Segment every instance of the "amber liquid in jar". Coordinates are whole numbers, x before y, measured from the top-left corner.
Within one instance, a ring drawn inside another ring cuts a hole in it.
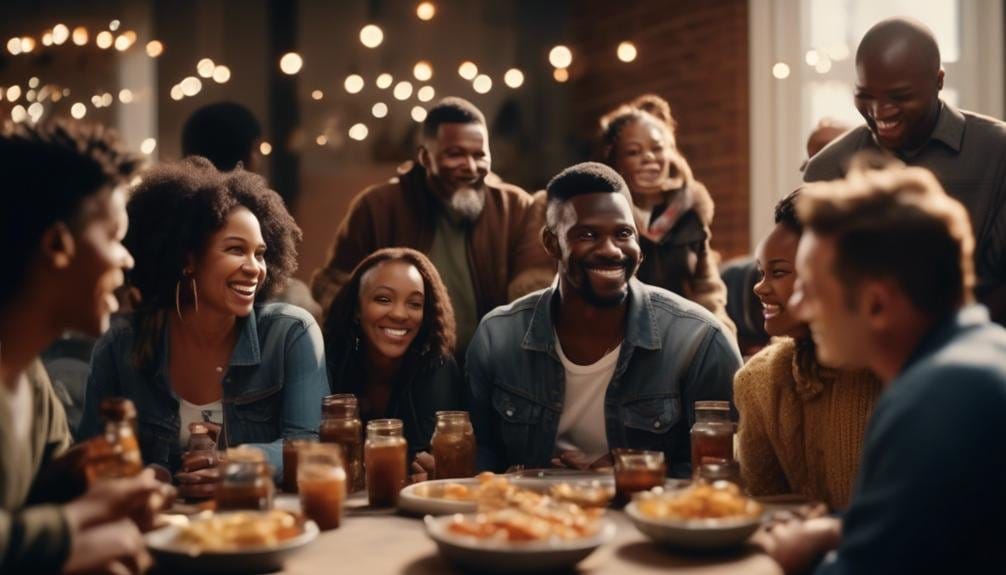
[[[322,409],[322,420],[319,430],[320,441],[324,443],[334,443],[342,446],[349,491],[354,492],[364,489],[363,454],[363,428],[358,413],[358,406],[356,397],[351,394],[336,394],[324,397]]]
[[[616,449],[612,451],[615,467],[616,505],[623,505],[629,501],[634,493],[645,491],[664,484],[666,472],[666,466],[663,452],[656,451],[648,451],[628,449]]]
[[[324,444],[316,444],[305,447],[301,452],[301,462],[298,472],[299,493],[301,505],[305,516],[315,521],[322,530],[339,528],[346,494],[346,475],[342,462],[341,449],[338,445]]]
[[[298,471],[299,455],[301,451],[314,442],[309,439],[286,439],[283,443],[283,481],[282,488],[284,492],[291,493],[298,493]]]
[[[431,440],[431,449],[435,462],[435,479],[460,478],[472,477],[475,473],[476,444],[468,413],[463,411],[441,411],[436,413],[437,421],[435,431]]]
[[[383,419],[368,422],[365,449],[365,464],[366,486],[370,505],[374,507],[391,507],[397,504],[399,492],[406,485],[407,471],[407,443],[402,434],[402,421],[395,419]]]
[[[226,459],[219,464],[220,472],[220,483],[217,487],[215,497],[217,511],[246,509],[255,510],[267,510],[272,508],[273,497],[275,488],[272,480],[270,467],[266,462],[264,453],[257,448],[243,446],[226,450]]]
[[[704,463],[733,462],[734,445],[733,443],[735,427],[731,419],[729,401],[697,401],[695,405],[695,411],[696,421],[691,430],[691,459],[693,474]]]
[[[101,403],[99,411],[104,422],[104,433],[93,441],[88,450],[86,472],[89,482],[101,479],[130,477],[139,474],[143,467],[140,449],[135,433],[136,425],[136,410],[131,400],[123,398],[108,398]]]

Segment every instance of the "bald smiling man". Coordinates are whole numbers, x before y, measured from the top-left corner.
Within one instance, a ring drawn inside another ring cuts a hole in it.
[[[1006,319],[1006,183],[1006,124],[996,119],[953,108],[938,96],[944,84],[939,48],[931,31],[920,23],[905,19],[889,19],[876,24],[865,35],[856,53],[855,105],[866,121],[866,125],[855,128],[823,149],[808,162],[804,175],[805,182],[837,179],[845,176],[851,157],[861,150],[879,151],[896,157],[907,165],[923,167],[931,170],[949,194],[964,204],[971,219],[976,239],[975,270],[978,277],[976,292],[977,298],[988,306],[993,319],[1002,325]]]

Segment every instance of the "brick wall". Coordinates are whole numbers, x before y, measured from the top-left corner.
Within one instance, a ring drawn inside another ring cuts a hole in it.
[[[653,92],[669,100],[678,125],[678,142],[695,173],[708,187],[717,205],[713,229],[713,245],[725,258],[749,252],[749,98],[748,75],[748,0],[583,0],[571,11],[570,29],[574,59],[570,83],[572,123],[582,142],[594,137],[598,118],[611,108],[644,92]],[[616,45],[627,39],[638,47],[638,58],[628,65],[615,58]]]

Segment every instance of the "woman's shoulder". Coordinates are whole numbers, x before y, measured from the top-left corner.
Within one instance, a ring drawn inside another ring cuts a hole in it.
[[[310,312],[296,305],[280,302],[270,302],[255,306],[255,317],[258,329],[291,329],[299,327],[306,330],[318,324]]]
[[[734,394],[741,399],[753,395],[775,396],[779,394],[781,390],[791,388],[793,384],[792,365],[796,350],[796,344],[792,338],[778,338],[769,345],[750,358],[746,364],[736,373],[734,384]]]

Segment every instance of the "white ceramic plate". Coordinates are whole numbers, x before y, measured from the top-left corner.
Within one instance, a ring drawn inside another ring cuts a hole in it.
[[[758,529],[762,520],[761,516],[751,518],[694,520],[658,520],[647,517],[640,512],[635,501],[626,506],[625,511],[637,529],[658,543],[682,549],[706,551],[707,550],[720,550],[741,546]]]
[[[473,489],[480,484],[476,478],[464,478],[462,479],[451,479],[431,480],[409,485],[402,489],[399,495],[398,506],[400,510],[418,515],[441,515],[459,513],[469,513],[477,510],[477,501],[446,499],[432,494],[442,491],[444,484],[453,483],[465,485]]]
[[[474,572],[504,572],[508,573],[550,571],[572,567],[584,559],[603,544],[611,541],[615,533],[615,525],[607,520],[602,520],[600,528],[594,536],[575,540],[515,543],[501,542],[488,542],[471,537],[453,534],[447,528],[453,517],[433,517],[428,515],[424,518],[428,535],[436,542],[441,553],[449,560]]]
[[[190,548],[177,545],[175,541],[181,528],[175,525],[168,526],[148,533],[144,535],[147,546],[155,560],[159,572],[169,573],[182,572],[195,572],[211,574],[240,573],[262,573],[280,570],[288,557],[317,538],[319,530],[314,521],[305,521],[303,533],[273,546],[245,549],[238,551],[205,551],[193,554]]]

